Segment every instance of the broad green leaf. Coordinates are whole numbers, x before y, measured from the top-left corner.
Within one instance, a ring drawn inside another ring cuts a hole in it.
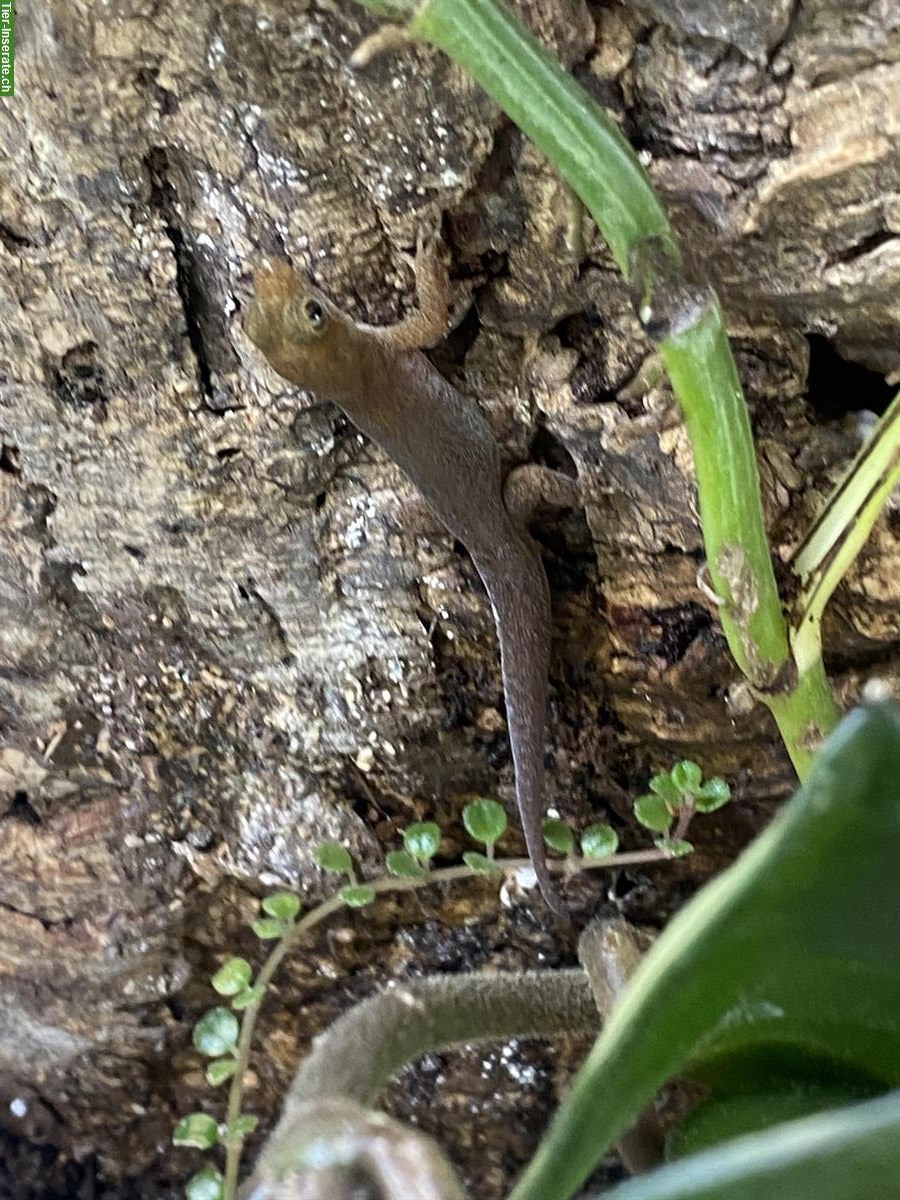
[[[787,1121],[838,1108],[870,1097],[856,1090],[810,1085],[772,1092],[741,1094],[712,1099],[691,1111],[670,1133],[666,1141],[666,1156],[669,1161],[704,1151],[738,1137],[768,1129]]]
[[[367,906],[374,901],[376,893],[373,887],[366,885],[350,885],[341,889],[338,896],[350,907],[358,908]]]
[[[545,843],[551,848],[563,854],[570,854],[574,850],[575,838],[573,831],[565,822],[555,818],[547,818],[542,825],[542,832]]]
[[[352,861],[348,850],[338,842],[327,842],[317,846],[315,850],[315,859],[320,868],[329,872],[345,874],[352,870]]]
[[[463,823],[470,836],[475,840],[487,846],[495,844],[507,829],[507,815],[503,807],[497,802],[488,798],[483,798],[467,805],[463,811]]]
[[[280,892],[265,897],[260,904],[266,914],[284,921],[294,921],[300,911],[301,905],[299,897],[290,892]]]
[[[406,850],[397,850],[386,854],[386,866],[389,874],[401,878],[422,878],[425,874],[425,870],[415,857]]]
[[[227,960],[211,979],[214,990],[222,996],[233,996],[244,990],[252,978],[252,968],[249,962],[242,958],[234,957]]]
[[[236,1017],[227,1008],[217,1007],[205,1013],[198,1021],[194,1027],[192,1038],[194,1046],[203,1054],[211,1058],[217,1058],[227,1053],[236,1045],[239,1033],[239,1025]]]
[[[441,832],[439,826],[432,822],[418,822],[408,827],[403,834],[404,845],[407,852],[422,863],[428,863],[439,850],[441,838]]]
[[[674,919],[643,960],[601,1034],[531,1164],[512,1194],[512,1200],[563,1200],[576,1191],[619,1133],[672,1075],[689,1072],[723,1093],[740,1081],[744,1088],[826,1079],[835,1085],[865,1081],[882,1091],[900,1083],[900,707],[881,705],[853,712],[842,723],[819,756],[806,785],[732,867],[706,886]]]
[[[581,850],[586,859],[604,859],[615,854],[620,840],[615,830],[608,823],[595,823],[584,830],[581,836]]]
[[[216,1145],[219,1139],[217,1122],[210,1116],[204,1113],[192,1113],[180,1119],[176,1125],[173,1135],[173,1145],[201,1149],[209,1149]]]
[[[630,1181],[604,1193],[604,1200],[894,1200],[900,1179],[900,1091],[882,1097],[776,1126],[760,1133],[742,1137]]]

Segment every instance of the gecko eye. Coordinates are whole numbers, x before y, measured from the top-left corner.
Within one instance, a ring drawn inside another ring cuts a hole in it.
[[[325,315],[322,306],[314,298],[306,301],[304,308],[304,313],[311,328],[316,331],[320,330],[324,324],[325,320]]]

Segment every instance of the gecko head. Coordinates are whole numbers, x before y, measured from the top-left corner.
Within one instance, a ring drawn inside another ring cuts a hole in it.
[[[256,273],[254,295],[246,316],[245,329],[250,339],[280,374],[299,386],[316,390],[320,372],[327,369],[334,356],[334,335],[341,316],[322,293],[285,263],[277,263]]]

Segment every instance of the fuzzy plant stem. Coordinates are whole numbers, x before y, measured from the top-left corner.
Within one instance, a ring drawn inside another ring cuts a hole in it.
[[[382,16],[404,21],[407,33],[439,47],[469,72],[555,166],[591,214],[634,293],[644,327],[660,340],[660,351],[684,414],[694,450],[703,534],[712,585],[720,601],[722,625],[735,661],[773,714],[799,776],[807,775],[818,740],[836,724],[838,713],[820,662],[811,666],[809,677],[798,676],[791,663],[788,629],[777,588],[764,526],[757,469],[749,418],[717,301],[710,292],[700,293],[682,277],[680,257],[668,219],[643,166],[613,120],[499,0],[426,0],[420,7],[408,0],[361,0]]]
[[[279,1122],[260,1155],[255,1174],[264,1176],[270,1164],[290,1158],[296,1124],[295,1117],[309,1106],[340,1098],[369,1108],[394,1074],[423,1054],[470,1042],[530,1036],[547,1037],[576,1032],[596,1032],[600,1020],[584,970],[571,970],[512,973],[477,973],[410,980],[363,1001],[337,1020],[318,1040],[297,1073],[285,1101]]]
[[[326,1097],[343,1097],[370,1107],[393,1076],[407,1064],[424,1054],[464,1043],[520,1037],[548,1037],[568,1033],[598,1030],[598,1015],[584,971],[578,968],[558,971],[498,972],[426,977],[397,984],[360,1003],[339,1018],[319,1040],[296,1074],[284,1107]]]

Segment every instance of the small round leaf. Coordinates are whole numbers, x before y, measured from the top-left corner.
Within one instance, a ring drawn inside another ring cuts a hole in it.
[[[217,1144],[219,1139],[217,1122],[209,1115],[197,1112],[188,1115],[180,1119],[175,1128],[172,1141],[175,1146],[191,1147],[203,1150],[212,1148]]]
[[[340,898],[350,907],[359,908],[367,906],[374,901],[376,893],[373,887],[365,885],[355,885],[342,888],[339,893]]]
[[[261,902],[262,910],[268,915],[284,921],[293,921],[299,914],[301,907],[300,899],[293,893],[286,891],[267,896]]]
[[[252,969],[250,963],[239,957],[232,957],[220,968],[212,978],[212,986],[217,993],[224,996],[234,996],[246,988],[252,978]]]
[[[231,1006],[234,1011],[242,1011],[257,1003],[262,999],[265,989],[260,986],[254,986],[246,989],[232,999]]]
[[[223,1136],[223,1140],[227,1142],[231,1142],[242,1139],[254,1131],[259,1123],[259,1117],[251,1114],[242,1114],[231,1124],[226,1129]]]
[[[472,851],[463,852],[462,859],[466,866],[478,873],[487,874],[499,872],[502,869],[497,862],[480,853]]]
[[[655,832],[665,832],[670,826],[672,819],[672,815],[664,799],[656,794],[647,794],[637,798],[634,802],[634,809],[635,817],[642,826]]]
[[[185,1195],[188,1200],[223,1200],[224,1194],[223,1178],[219,1172],[213,1168],[207,1167],[196,1174],[189,1180],[185,1188]]]
[[[501,838],[507,827],[507,813],[501,804],[489,798],[482,798],[467,805],[463,811],[463,822],[466,830],[473,839],[487,846],[492,846]]]
[[[671,773],[671,780],[674,786],[682,796],[695,794],[700,787],[702,779],[702,771],[698,764],[690,760],[681,760],[673,766]]]
[[[255,935],[262,940],[275,940],[281,938],[290,929],[290,925],[273,917],[260,917],[253,921],[251,928]]]
[[[664,800],[671,809],[678,809],[684,801],[682,793],[673,780],[672,775],[668,772],[663,772],[655,775],[650,779],[649,786],[650,791]]]
[[[728,803],[731,798],[731,789],[724,779],[716,777],[705,782],[695,795],[695,806],[698,812],[708,813],[715,811]]]
[[[348,850],[338,842],[327,842],[316,847],[315,854],[316,861],[320,868],[329,872],[345,874],[352,870],[352,861]]]
[[[227,1053],[236,1045],[239,1033],[239,1025],[236,1017],[227,1008],[217,1007],[210,1010],[201,1017],[194,1027],[192,1038],[194,1046],[203,1054],[211,1058],[217,1058]]]
[[[671,857],[676,858],[684,857],[692,852],[694,848],[692,843],[683,839],[664,838],[655,839],[654,844],[658,849],[666,851]]]
[[[207,1066],[205,1074],[206,1080],[210,1086],[215,1087],[227,1081],[236,1073],[238,1065],[234,1058],[221,1058],[210,1062]]]
[[[575,842],[574,834],[571,828],[561,820],[554,818],[549,818],[543,822],[542,831],[544,840],[549,847],[563,854],[570,854],[574,850]]]
[[[432,822],[418,822],[408,827],[403,833],[404,847],[414,857],[422,863],[427,863],[437,852],[440,846],[441,834],[439,826]]]
[[[389,874],[401,878],[422,878],[425,874],[425,870],[415,858],[406,850],[397,850],[386,854],[386,866]]]
[[[619,843],[618,833],[607,823],[595,823],[584,830],[581,836],[581,850],[586,859],[605,859],[615,854]]]

